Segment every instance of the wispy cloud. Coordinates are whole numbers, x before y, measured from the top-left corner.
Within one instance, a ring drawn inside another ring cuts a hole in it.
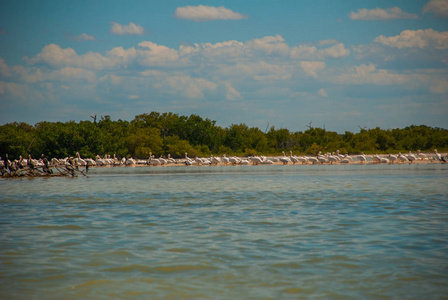
[[[223,6],[218,7],[202,5],[197,6],[192,6],[178,7],[175,12],[174,16],[179,19],[192,20],[198,22],[204,21],[219,20],[238,20],[243,19],[248,17],[241,14],[228,9]]]
[[[381,20],[404,19],[419,19],[418,15],[409,13],[403,11],[398,7],[391,7],[393,8],[381,9],[383,8],[367,9],[360,9],[356,12],[349,12],[349,18],[353,20]]]
[[[110,31],[112,34],[121,35],[142,35],[146,32],[142,26],[134,24],[133,22],[130,22],[129,25],[123,25],[116,22],[111,22],[111,27]]]
[[[426,4],[422,9],[423,13],[434,13],[435,16],[444,18],[448,17],[448,0],[432,0]]]
[[[79,41],[96,41],[96,38],[94,36],[84,33],[80,35],[74,35],[70,33],[67,33],[66,36],[68,40]]]

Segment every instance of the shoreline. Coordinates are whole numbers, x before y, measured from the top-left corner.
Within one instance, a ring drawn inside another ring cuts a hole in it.
[[[76,158],[69,163],[68,159],[61,160],[58,164],[52,163],[48,164],[46,168],[43,164],[31,167],[27,166],[16,169],[10,169],[3,167],[0,178],[41,177],[45,177],[68,176],[75,177],[79,175],[87,176],[87,172],[91,168],[130,167],[172,167],[181,166],[185,167],[194,166],[200,167],[215,166],[237,166],[276,165],[375,165],[379,164],[392,165],[415,164],[445,164],[447,160],[447,154],[440,155],[441,160],[433,153],[421,153],[421,157],[410,156],[398,155],[356,155],[352,156],[344,155],[332,155],[328,153],[324,155],[320,154],[316,156],[280,156],[228,157],[224,155],[220,157],[213,156],[193,159],[187,157],[180,159],[173,159],[153,158],[145,160],[133,159],[132,158],[119,160],[98,158],[97,160]]]

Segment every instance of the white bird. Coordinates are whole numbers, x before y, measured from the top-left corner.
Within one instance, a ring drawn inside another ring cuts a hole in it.
[[[97,155],[95,160],[98,166],[104,166],[106,165],[106,161],[103,159],[98,155]]]
[[[315,157],[307,157],[307,161],[312,162],[310,163],[315,164],[319,162],[319,160]]]
[[[367,161],[367,159],[363,152],[362,151],[360,155],[358,155],[358,159],[359,159],[361,163],[363,163]]]
[[[290,159],[293,164],[298,163],[296,162],[300,162],[301,161],[297,158],[299,157],[293,156],[292,151],[290,151]]]
[[[346,155],[348,154],[344,155],[340,154],[339,149],[338,151],[337,149],[336,154],[341,160],[343,159],[347,159]]]
[[[416,160],[417,160],[417,157],[411,153],[411,152],[410,150],[407,156],[406,156],[411,163]]]
[[[229,158],[229,162],[233,165],[239,164],[240,160],[238,157],[234,156]]]
[[[202,164],[205,165],[211,165],[211,161],[207,158],[201,158]]]
[[[172,163],[176,164],[176,160],[170,157],[172,156],[169,154],[168,155],[168,160],[167,158],[168,163]]]
[[[308,161],[308,157],[304,156],[299,156],[301,157],[297,157],[300,162],[302,162],[302,164],[306,164]]]
[[[383,163],[389,163],[389,159],[382,157],[380,157],[380,161],[378,162]]]
[[[442,161],[446,163],[446,159],[439,153],[438,154],[437,149],[434,149],[435,157],[435,159],[439,160],[437,161]]]
[[[392,163],[392,164],[399,159],[397,157],[396,155],[389,154],[389,157],[388,155],[390,163]]]
[[[168,163],[166,159],[165,159],[161,156],[160,155],[159,160],[162,165],[166,165]]]
[[[87,165],[88,162],[89,166],[95,166],[97,165],[95,161],[96,160],[94,160],[90,158],[85,158],[87,159],[84,159]]]
[[[344,156],[345,157],[341,159],[340,163],[345,164],[346,164],[350,163],[350,159],[347,154]]]
[[[252,157],[250,157],[250,161],[252,161],[253,165],[257,165],[262,163],[263,161],[260,157],[256,156]]]
[[[221,164],[221,159],[218,157],[211,155],[210,162],[211,164],[215,164],[216,165]]]
[[[243,165],[251,164],[249,163],[251,162],[247,159],[241,159],[240,163],[238,164]]]
[[[328,160],[325,154],[325,156],[323,155],[321,155],[321,151],[320,150],[317,156],[317,160],[322,164],[326,163],[327,161],[328,163]]]
[[[398,160],[402,162],[402,163],[407,162],[409,161],[407,157],[402,154],[401,153],[400,151],[398,155]]]
[[[333,155],[328,155],[327,153],[327,158],[329,163],[332,164],[336,162],[339,162],[339,158]]]
[[[230,161],[228,157],[226,157],[226,154],[223,154],[222,161],[224,165],[226,165],[230,163]]]
[[[428,159],[427,158],[426,154],[420,152],[420,150],[418,150],[417,153],[417,157],[422,160]]]
[[[126,164],[125,162],[126,166],[128,166],[135,165],[136,163],[135,159],[131,158],[127,159],[126,160]]]
[[[116,154],[114,154],[113,159],[113,165],[119,165],[119,161],[117,157],[116,158]]]
[[[272,159],[268,159],[264,156],[261,156],[261,160],[262,160],[261,164],[274,164],[274,160]]]
[[[76,152],[76,156],[78,156],[74,159],[75,165],[80,166],[86,166],[86,161],[84,160],[80,157],[80,153],[78,152]]]
[[[292,162],[291,161],[288,157],[287,158],[284,151],[282,151],[283,155],[283,157],[280,157],[279,160],[285,165]]]
[[[187,152],[185,152],[185,164],[188,165],[193,165],[198,163],[187,156]]]

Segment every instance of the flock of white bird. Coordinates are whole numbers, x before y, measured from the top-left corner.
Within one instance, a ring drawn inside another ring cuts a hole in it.
[[[415,154],[410,151],[406,154],[399,153],[396,155],[391,154],[387,155],[366,155],[362,153],[353,157],[347,154],[340,154],[339,151],[324,154],[320,152],[315,156],[294,156],[291,150],[289,157],[283,151],[282,156],[276,157],[256,156],[242,157],[233,156],[229,157],[224,154],[220,157],[216,156],[190,158],[185,152],[185,158],[179,159],[172,159],[169,154],[167,158],[162,157],[156,158],[151,152],[148,159],[142,160],[130,158],[124,158],[118,159],[114,153],[112,158],[109,154],[101,158],[98,154],[95,159],[89,158],[81,158],[80,154],[76,152],[76,157],[68,157],[61,159],[54,158],[49,161],[49,166],[64,166],[68,165],[75,166],[133,166],[140,165],[155,166],[178,165],[185,165],[189,166],[194,165],[200,166],[213,165],[252,165],[275,164],[348,164],[356,162],[361,164],[366,163],[395,164],[393,163],[412,163],[417,161],[440,162],[447,162],[448,155],[443,156],[434,149],[434,155],[427,155],[418,151]],[[5,161],[0,158],[0,167],[12,169],[22,168],[27,166],[38,167],[45,167],[44,155],[41,159],[32,159],[30,155],[29,158],[25,159],[21,157],[11,162],[7,157]]]

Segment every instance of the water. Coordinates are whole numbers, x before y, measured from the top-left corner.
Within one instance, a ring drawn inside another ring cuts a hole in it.
[[[89,170],[89,177],[0,180],[0,299],[304,299],[446,299],[448,292],[448,165],[427,164],[423,165],[253,166],[227,167],[98,168]]]

